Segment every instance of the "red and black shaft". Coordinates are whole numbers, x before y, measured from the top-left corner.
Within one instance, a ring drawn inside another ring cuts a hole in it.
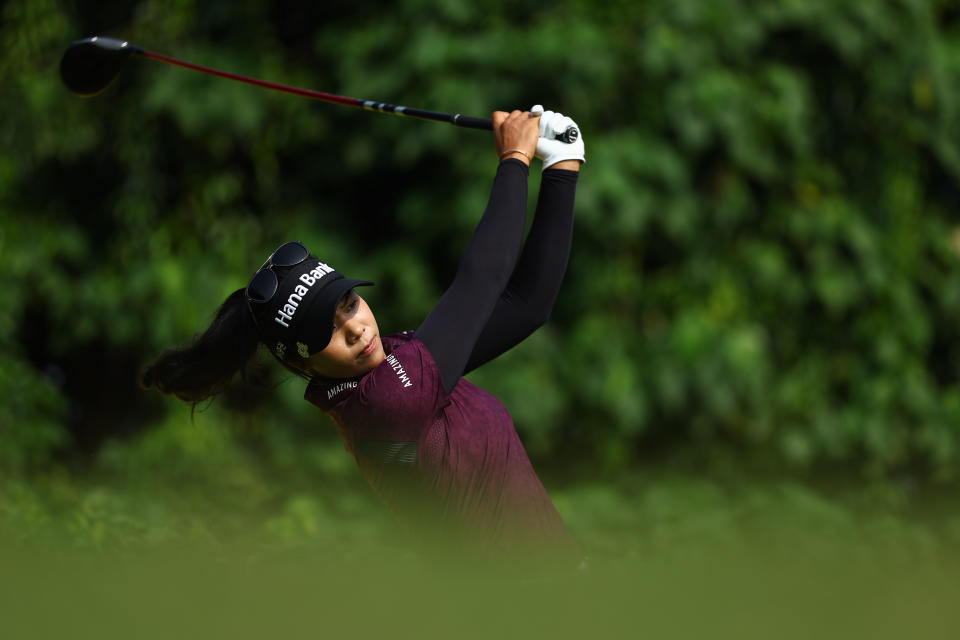
[[[92,37],[75,41],[68,47],[61,61],[60,69],[62,81],[71,91],[83,97],[91,97],[100,93],[109,87],[119,73],[126,59],[133,55],[252,85],[305,97],[319,101],[425,120],[444,122],[473,129],[492,130],[491,119],[417,109],[385,103],[359,99],[286,85],[220,70],[149,51],[123,40],[105,37]],[[572,127],[557,138],[567,142],[574,142],[580,133]]]
[[[459,126],[478,129],[493,130],[490,118],[484,118],[430,111],[385,103],[381,103],[296,87],[224,71],[137,48],[130,52],[135,55],[201,72],[211,75],[325,102],[403,116],[450,123]]]

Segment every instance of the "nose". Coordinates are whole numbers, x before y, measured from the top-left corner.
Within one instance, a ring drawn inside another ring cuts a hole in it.
[[[362,338],[365,328],[362,323],[353,318],[344,323],[342,327],[346,338],[349,344],[353,344]]]

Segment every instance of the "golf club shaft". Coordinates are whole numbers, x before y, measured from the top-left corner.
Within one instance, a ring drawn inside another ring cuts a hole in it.
[[[132,49],[132,53],[150,59],[220,77],[320,101],[426,120],[445,122],[464,127],[485,130],[492,130],[492,123],[490,119],[418,109],[384,103],[380,103],[295,87],[232,73],[188,62],[137,47]]]

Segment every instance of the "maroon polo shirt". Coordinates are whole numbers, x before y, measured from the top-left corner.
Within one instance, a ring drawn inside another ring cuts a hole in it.
[[[443,388],[440,373],[428,349],[409,332],[382,338],[387,359],[361,378],[310,382],[304,397],[333,417],[347,446],[373,489],[402,524],[415,536],[441,535],[445,541],[462,548],[494,552],[539,550],[576,559],[578,550],[525,453],[507,409],[492,395],[461,377],[449,395]]]

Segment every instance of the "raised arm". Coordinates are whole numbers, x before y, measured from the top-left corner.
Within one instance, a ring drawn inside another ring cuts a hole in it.
[[[572,127],[581,131],[574,121],[560,113],[545,110],[541,118],[537,156],[543,159],[544,170],[533,225],[511,279],[482,332],[465,368],[465,374],[503,353],[522,341],[548,320],[565,274],[572,240],[575,192],[580,168],[585,156],[582,134],[572,143],[557,141],[555,135]]]
[[[567,169],[555,167],[544,171],[534,221],[513,274],[481,334],[464,370],[465,374],[505,352],[526,338],[547,321],[551,313],[565,274],[572,242],[574,202],[579,166],[579,161],[567,161],[573,164],[562,163]]]
[[[462,374],[479,336],[495,307],[513,272],[521,246],[525,224],[529,163],[535,152],[539,132],[537,118],[531,118],[529,112],[515,111],[511,113],[496,112],[492,115],[497,155],[501,158],[486,210],[462,255],[454,281],[415,333],[429,350],[439,369],[446,391],[450,393]]]

